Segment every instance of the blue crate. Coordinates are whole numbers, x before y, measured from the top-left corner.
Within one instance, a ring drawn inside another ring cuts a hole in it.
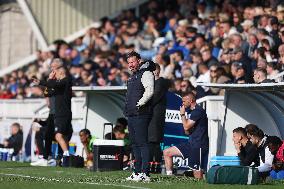
[[[209,167],[216,166],[214,165],[219,165],[223,166],[225,165],[236,166],[240,166],[240,160],[238,156],[213,156],[210,160]]]

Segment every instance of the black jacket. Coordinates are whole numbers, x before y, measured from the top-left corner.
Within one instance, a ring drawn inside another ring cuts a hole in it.
[[[65,77],[64,79],[60,80],[50,79],[47,81],[40,81],[40,85],[46,86],[54,89],[55,103],[55,117],[72,116],[71,108],[72,88],[72,82],[70,77]]]
[[[153,106],[153,115],[148,128],[148,141],[151,142],[161,142],[163,138],[164,131],[165,117],[167,101],[167,97],[166,95],[169,88],[171,84],[170,80],[162,78],[159,78],[159,79],[155,81],[154,92],[152,104]]]
[[[13,155],[17,155],[22,148],[23,142],[23,133],[20,129],[19,132],[16,134],[9,137],[7,141],[8,141],[8,145],[7,148],[13,148],[14,150],[14,151]]]
[[[242,146],[239,154],[238,155],[240,159],[241,162],[240,162],[242,166],[255,166],[253,167],[259,166],[260,162],[259,161],[258,151],[256,146],[254,145],[249,141],[248,141],[244,147]]]

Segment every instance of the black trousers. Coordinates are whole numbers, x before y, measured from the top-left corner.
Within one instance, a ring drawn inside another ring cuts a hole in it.
[[[52,149],[52,142],[54,138],[54,114],[49,114],[49,116],[46,122],[47,126],[46,127],[45,138],[44,136],[45,144],[45,150],[43,156],[44,154],[44,159],[48,159],[48,156],[52,154],[51,147]]]
[[[162,162],[162,153],[161,149],[160,144],[159,142],[149,142],[149,146],[150,158],[150,162]]]
[[[138,173],[144,173],[149,174],[149,155],[148,134],[148,127],[150,120],[151,116],[149,115],[137,115],[139,116],[134,116],[128,117],[128,125],[129,135],[132,146],[133,153],[135,157],[135,172]]]

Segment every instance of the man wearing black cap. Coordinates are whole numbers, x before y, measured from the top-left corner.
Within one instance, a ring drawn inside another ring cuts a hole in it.
[[[232,59],[233,62],[239,62],[243,64],[241,65],[245,72],[245,76],[246,83],[251,83],[253,82],[252,67],[251,62],[247,56],[245,55],[240,47],[235,47],[235,48],[230,51],[230,52]]]
[[[231,71],[233,78],[233,83],[239,84],[248,83],[248,82],[245,76],[246,73],[244,64],[240,62],[233,62],[231,66]]]
[[[152,104],[151,100],[154,93],[154,77],[153,72],[155,69],[154,63],[150,61],[142,62],[139,54],[133,51],[126,55],[126,59],[130,70],[132,74],[127,83],[126,103],[124,113],[127,118],[128,116],[128,123],[129,135],[132,146],[133,151],[135,158],[135,169],[131,176],[130,176],[125,180],[134,181],[150,181],[149,172],[149,157],[148,134],[148,126],[151,119],[152,113]]]

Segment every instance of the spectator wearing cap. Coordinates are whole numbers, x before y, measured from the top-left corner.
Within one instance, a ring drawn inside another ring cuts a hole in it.
[[[274,82],[274,80],[268,79],[267,78],[267,71],[265,69],[261,68],[256,68],[258,69],[254,70],[254,75],[253,79],[254,77],[254,82],[259,84],[260,83],[269,83]]]
[[[239,84],[248,83],[248,81],[247,81],[245,76],[246,72],[245,71],[245,67],[243,63],[239,62],[233,62],[231,66],[231,73],[233,77],[233,83]]]
[[[244,67],[246,80],[248,82],[252,82],[252,67],[251,62],[247,56],[245,56],[245,55],[240,47],[237,47],[233,49],[230,53],[232,57],[232,61],[237,62],[243,63],[242,64],[243,69]]]

